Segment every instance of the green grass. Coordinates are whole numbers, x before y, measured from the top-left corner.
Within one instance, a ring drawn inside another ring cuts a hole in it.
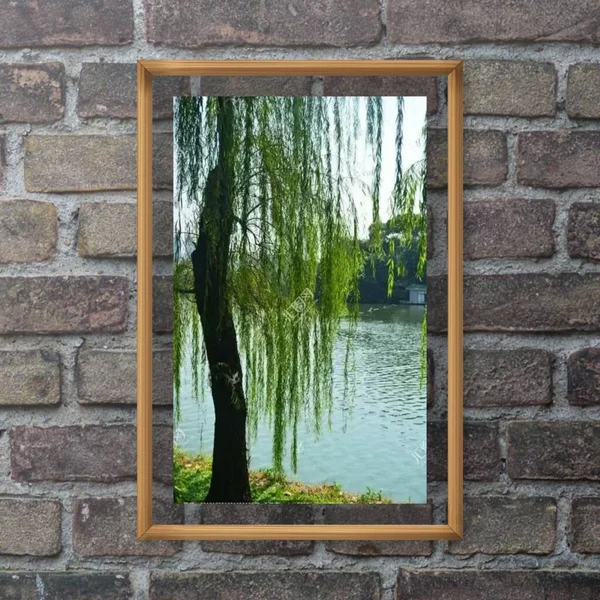
[[[363,494],[355,494],[344,492],[339,484],[323,485],[311,485],[289,480],[283,475],[270,469],[250,472],[250,485],[253,503],[334,503],[338,504],[355,503],[392,503],[391,499],[384,497],[380,491],[375,491],[368,488]],[[174,499],[176,503],[199,503],[204,501],[210,486],[212,463],[211,457],[204,455],[190,456],[175,447],[174,452]]]

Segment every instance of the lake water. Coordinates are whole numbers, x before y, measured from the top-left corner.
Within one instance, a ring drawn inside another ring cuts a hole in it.
[[[320,438],[316,439],[310,423],[302,423],[298,433],[298,473],[287,472],[288,477],[313,484],[338,482],[346,492],[362,493],[369,487],[398,502],[426,503],[426,382],[420,383],[420,341],[423,306],[406,306],[362,305],[355,339],[355,361],[356,369],[354,402],[350,410],[342,403],[345,349],[341,334],[334,351],[334,392],[331,431],[324,425]],[[190,374],[184,374],[182,381],[180,434],[176,436],[178,445],[190,453],[212,453],[214,413],[209,389],[199,404],[185,390],[190,388]],[[250,469],[271,468],[272,433],[266,423],[260,423],[256,440],[250,440]]]

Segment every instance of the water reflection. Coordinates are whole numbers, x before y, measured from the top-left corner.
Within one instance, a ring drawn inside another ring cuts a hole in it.
[[[300,425],[298,436],[298,472],[289,476],[306,483],[340,483],[344,490],[357,493],[366,491],[367,487],[378,490],[395,501],[421,503],[426,501],[426,464],[424,458],[424,445],[426,433],[426,382],[420,383],[420,339],[423,308],[418,306],[361,305],[361,312],[355,336],[355,368],[353,380],[355,393],[351,403],[343,402],[345,352],[344,331],[340,332],[334,351],[334,394],[330,431],[325,424],[319,439],[315,435],[310,416]],[[199,406],[185,390],[189,388],[191,378],[187,372],[183,378],[181,401],[182,420],[180,428],[184,435],[177,443],[190,452],[211,452],[214,416],[209,390],[205,390],[205,399]],[[250,441],[251,469],[271,467],[272,432],[266,423],[260,423],[256,439]]]

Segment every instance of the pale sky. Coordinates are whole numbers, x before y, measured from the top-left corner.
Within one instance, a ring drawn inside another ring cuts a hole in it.
[[[380,195],[380,219],[384,222],[390,218],[391,196],[396,176],[395,169],[395,150],[397,97],[382,97],[383,118],[382,131],[382,165]],[[424,157],[425,149],[421,138],[423,127],[426,121],[426,97],[404,97],[402,156],[403,171]],[[360,129],[356,146],[356,158],[352,173],[357,179],[369,182],[372,180],[374,167],[372,157],[366,155],[366,117],[364,103],[360,110],[361,118]],[[351,191],[359,220],[359,239],[368,238],[368,229],[372,221],[372,202],[370,197],[359,184],[353,186]],[[189,217],[189,207],[182,207],[184,216]],[[176,152],[174,152],[174,169],[177,170]],[[365,103],[367,98],[361,97],[358,101]]]
[[[382,167],[380,197],[380,219],[384,222],[390,218],[391,198],[396,175],[395,160],[395,149],[397,97],[382,97],[383,115],[382,138]],[[426,97],[404,97],[402,156],[403,171],[407,169],[416,162],[424,158],[425,148],[422,144],[421,136],[423,127],[426,121]],[[372,202],[359,185],[355,187],[354,198],[359,220],[359,236],[362,240],[368,236],[368,228],[372,221]],[[368,181],[372,180],[373,167],[373,160],[365,154],[366,118],[361,124],[361,130],[357,144],[357,154],[355,168],[355,173],[358,178]],[[360,100],[366,103],[366,97]]]

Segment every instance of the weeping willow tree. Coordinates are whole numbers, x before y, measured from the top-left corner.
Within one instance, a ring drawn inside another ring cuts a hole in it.
[[[358,281],[364,271],[365,253],[359,243],[357,188],[371,201],[372,221],[368,253],[374,261],[388,255],[389,289],[404,267],[395,260],[394,244],[406,242],[416,228],[421,231],[420,268],[423,275],[426,261],[424,160],[403,171],[401,158],[403,103],[400,97],[397,104],[396,170],[391,219],[399,234],[387,237],[380,219],[383,108],[381,98],[188,97],[175,99],[175,141],[176,163],[174,302],[174,367],[176,420],[180,418],[179,403],[182,368],[191,364],[193,394],[200,396],[202,377],[208,377],[215,413],[212,478],[206,502],[250,502],[247,437],[256,432],[259,417],[268,419],[273,431],[273,465],[280,471],[288,447],[293,471],[297,464],[297,431],[302,418],[311,419],[317,434],[331,411],[333,348],[342,321],[347,324],[346,377],[350,371],[353,335],[358,313]],[[359,183],[353,175],[359,132],[366,124],[366,133],[360,137],[373,164],[371,181]]]

